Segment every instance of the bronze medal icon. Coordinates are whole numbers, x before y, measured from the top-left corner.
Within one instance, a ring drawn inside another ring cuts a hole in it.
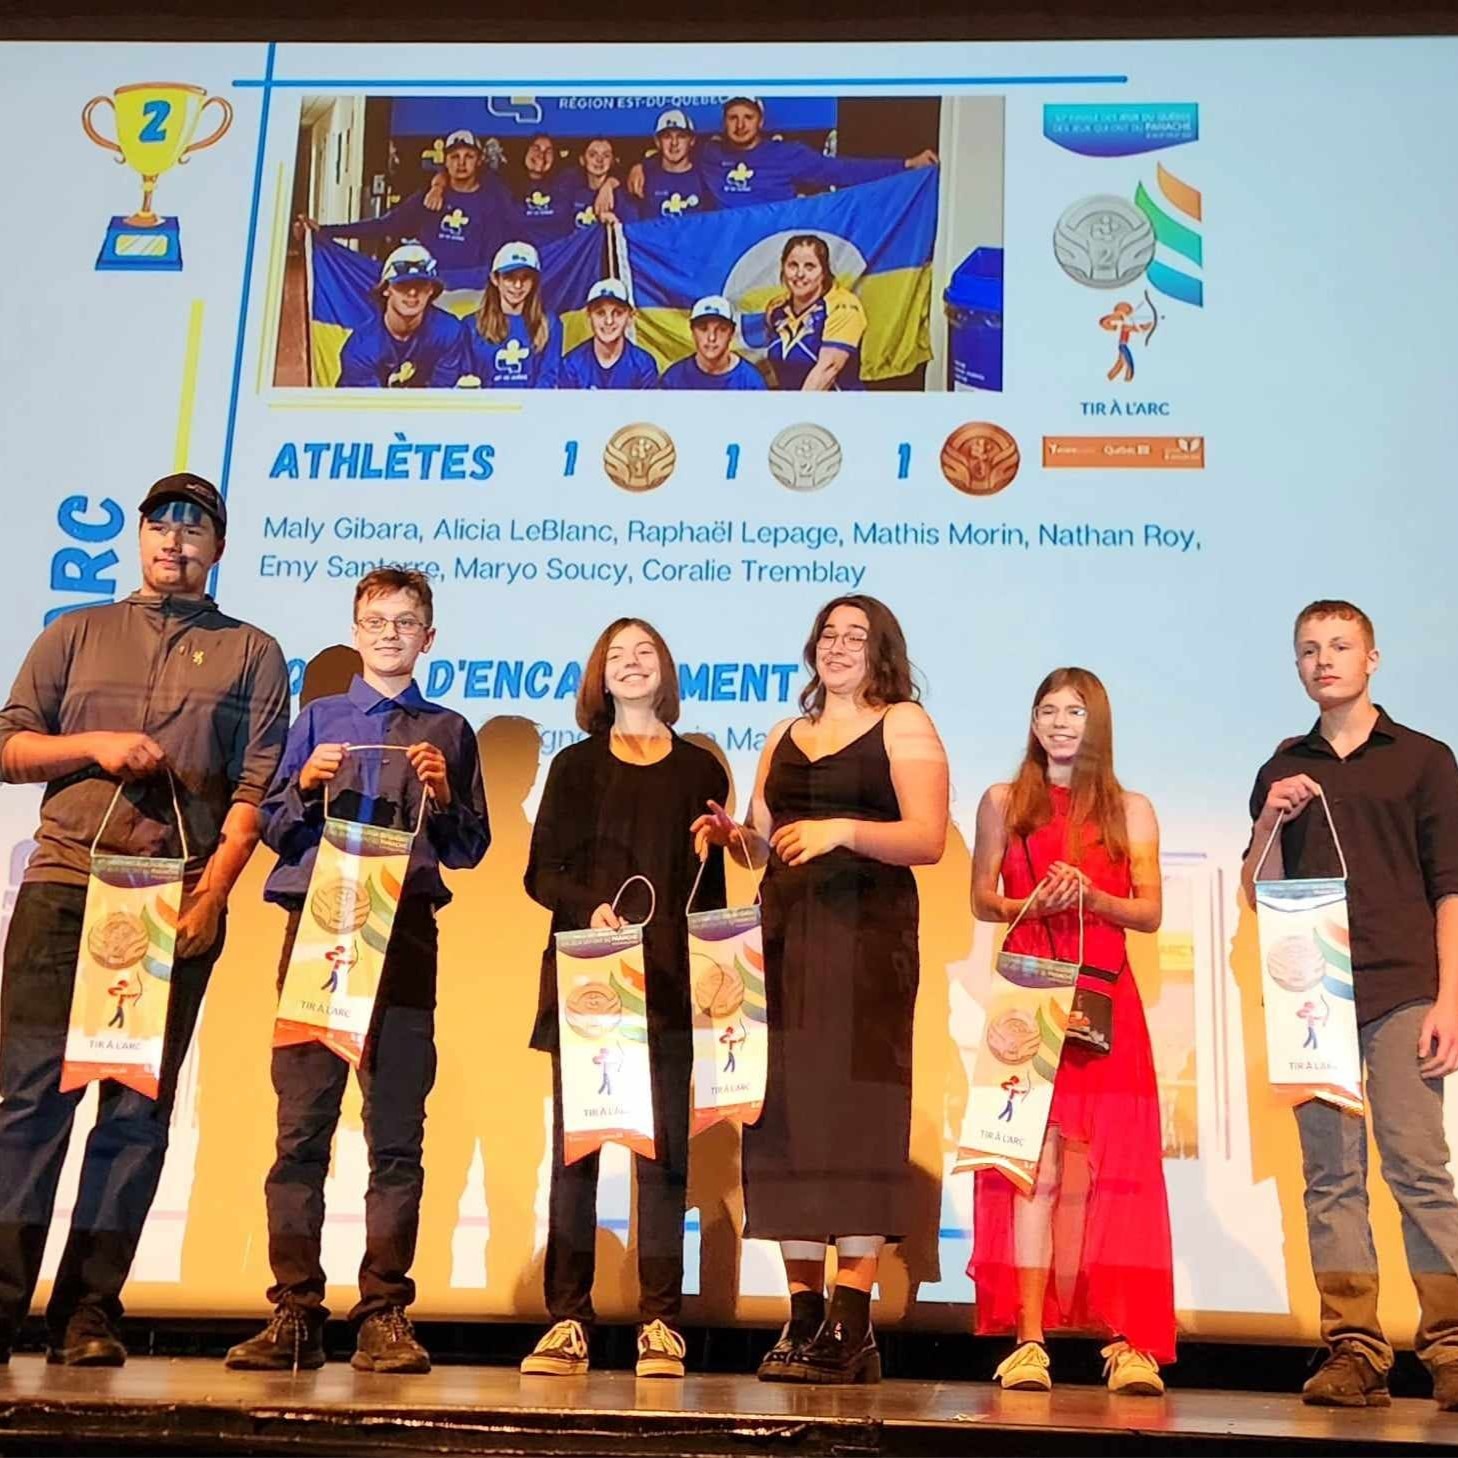
[[[985,422],[972,422],[959,427],[950,434],[942,449],[940,461],[942,472],[951,485],[966,495],[987,496],[998,493],[1010,485],[1020,467],[1020,453],[1016,442],[1008,432],[997,425]]]

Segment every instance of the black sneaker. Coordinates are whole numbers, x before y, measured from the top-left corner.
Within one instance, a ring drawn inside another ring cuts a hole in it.
[[[521,1363],[520,1370],[523,1375],[562,1376],[578,1376],[588,1371],[590,1358],[586,1333],[582,1324],[575,1320],[567,1319],[556,1322],[539,1340],[534,1349]]]
[[[1348,1407],[1385,1407],[1391,1404],[1387,1375],[1372,1365],[1356,1342],[1346,1341],[1338,1344],[1319,1369],[1305,1384],[1302,1391],[1302,1401],[1309,1405]]]
[[[418,1374],[430,1372],[431,1366],[430,1355],[416,1337],[412,1324],[401,1307],[391,1306],[367,1316],[358,1329],[357,1348],[351,1360],[352,1367],[357,1371],[397,1374]]]
[[[861,1384],[878,1384],[881,1380],[881,1363],[873,1329],[868,1326],[862,1339],[856,1341],[849,1335],[843,1322],[826,1319],[812,1342],[786,1364],[783,1380],[791,1382],[844,1385]]]
[[[83,1367],[122,1367],[128,1354],[105,1313],[95,1306],[83,1306],[70,1316],[59,1342],[52,1334],[46,1356],[47,1364]]]
[[[264,1329],[252,1338],[231,1348],[225,1358],[225,1368],[243,1371],[284,1371],[317,1370],[325,1365],[326,1356],[322,1342],[323,1319],[318,1313],[280,1302]]]

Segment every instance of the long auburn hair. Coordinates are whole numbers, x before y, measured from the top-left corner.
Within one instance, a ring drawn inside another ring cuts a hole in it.
[[[1061,667],[1050,672],[1039,685],[1032,701],[1032,715],[1047,695],[1068,688],[1081,698],[1087,714],[1083,738],[1072,770],[1070,818],[1067,852],[1072,860],[1081,858],[1084,825],[1094,823],[1106,852],[1116,861],[1127,858],[1129,851],[1123,789],[1114,771],[1112,715],[1107,690],[1095,674],[1080,667]],[[1025,755],[1012,782],[1004,818],[1009,834],[1024,838],[1054,818],[1047,778],[1048,759],[1032,725],[1031,718]]]
[[[611,729],[615,721],[614,705],[605,683],[607,655],[612,641],[619,632],[628,627],[639,627],[652,641],[658,654],[661,683],[653,710],[661,722],[670,726],[678,721],[681,706],[678,672],[674,658],[661,634],[649,623],[641,618],[621,617],[610,623],[597,638],[584,667],[576,698],[576,719],[580,728],[587,733],[605,733]]]
[[[810,680],[799,696],[801,710],[812,718],[818,717],[825,707],[826,692],[816,666],[816,646],[829,618],[839,606],[850,606],[864,613],[868,621],[868,636],[866,646],[866,681],[861,693],[868,704],[887,706],[906,701],[920,701],[920,692],[915,682],[903,630],[894,614],[882,601],[867,595],[855,594],[837,597],[824,605],[817,615],[803,651],[804,661],[810,673]]]
[[[488,279],[475,320],[476,327],[481,336],[492,343],[501,344],[508,338],[509,318],[505,310],[494,272]],[[524,302],[522,314],[535,352],[540,352],[546,348],[550,332],[549,320],[542,301],[540,273],[535,273],[534,286]]]

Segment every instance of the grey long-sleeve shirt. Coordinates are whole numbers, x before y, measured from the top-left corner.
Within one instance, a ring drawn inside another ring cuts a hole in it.
[[[276,771],[287,735],[290,698],[286,664],[277,642],[260,629],[222,613],[211,598],[187,599],[133,595],[120,603],[68,613],[45,628],[28,653],[0,716],[0,754],[11,735],[25,731],[62,735],[107,731],[148,733],[164,749],[175,778],[189,845],[188,879],[197,876],[218,843],[223,821],[233,803],[260,804]],[[117,784],[94,765],[48,783],[42,802],[38,844],[25,873],[25,881],[86,884],[91,846]],[[127,785],[98,847],[105,852],[143,856],[176,856],[180,851],[167,774]]]

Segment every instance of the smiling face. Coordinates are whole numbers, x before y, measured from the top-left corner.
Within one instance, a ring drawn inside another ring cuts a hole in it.
[[[611,172],[615,161],[615,155],[611,143],[605,139],[598,138],[591,141],[586,145],[581,155],[581,163],[590,183],[599,184]]]
[[[155,594],[191,596],[204,592],[208,573],[223,551],[214,520],[193,503],[179,500],[162,503],[151,510],[140,526],[140,559],[142,578],[147,590]]]
[[[867,676],[867,648],[870,630],[870,621],[863,609],[842,603],[832,611],[823,626],[815,646],[815,664],[817,673],[828,695],[854,696],[865,683]]]
[[[748,148],[754,146],[758,141],[762,125],[762,117],[758,108],[748,101],[735,101],[726,106],[724,114],[724,130],[728,141],[737,148]]]
[[[468,190],[473,187],[480,169],[481,157],[474,147],[458,145],[445,154],[445,168],[448,179],[452,186]]]
[[[551,170],[555,161],[555,150],[550,139],[546,137],[535,137],[529,144],[524,155],[524,167],[529,177],[535,181],[545,177]]]
[[[391,678],[411,675],[417,658],[433,644],[435,630],[426,621],[425,611],[413,592],[398,589],[387,593],[375,593],[361,600],[356,608],[354,643],[366,670],[381,677]]]
[[[518,268],[505,273],[492,273],[492,279],[498,288],[505,313],[519,316],[537,283],[538,275],[534,269]]]
[[[640,625],[630,624],[617,632],[609,642],[605,661],[604,684],[609,697],[618,705],[656,705],[662,681],[659,653],[653,639]]]
[[[698,362],[707,371],[713,373],[722,370],[727,363],[735,328],[729,321],[716,317],[706,317],[694,322],[691,327]]]
[[[605,346],[615,345],[622,339],[633,311],[626,305],[615,299],[600,299],[592,303],[588,309],[589,322],[596,341]]]
[[[675,129],[671,129],[657,134],[656,139],[661,159],[667,169],[676,170],[686,167],[692,146],[692,136],[687,132]]]
[[[1077,759],[1087,727],[1087,707],[1081,694],[1069,686],[1047,692],[1034,707],[1032,718],[1033,733],[1051,765],[1070,765]]]
[[[782,271],[783,282],[790,293],[792,303],[798,311],[812,303],[823,294],[828,286],[825,269],[817,250],[809,244],[800,244],[793,248],[784,261]]]
[[[417,280],[390,283],[387,287],[386,302],[387,319],[407,332],[419,327],[434,296],[435,288],[432,284]]]
[[[1308,696],[1324,710],[1353,702],[1367,694],[1370,679],[1379,664],[1379,656],[1359,620],[1333,616],[1314,616],[1305,619],[1298,625],[1295,644],[1298,673]]]

